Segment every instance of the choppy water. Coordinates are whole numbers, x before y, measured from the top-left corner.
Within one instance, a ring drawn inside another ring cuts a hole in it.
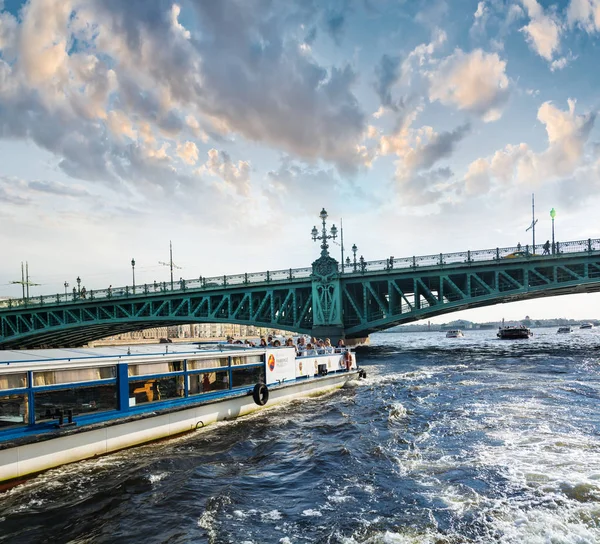
[[[494,331],[467,332],[464,339],[446,339],[442,333],[381,334],[372,336],[372,346],[358,355],[369,376],[361,385],[324,396],[295,402],[235,422],[219,424],[192,435],[56,469],[0,495],[0,542],[139,543],[397,543],[600,543],[600,330],[577,331],[570,335],[557,335],[555,329],[540,329],[530,341],[496,341]]]

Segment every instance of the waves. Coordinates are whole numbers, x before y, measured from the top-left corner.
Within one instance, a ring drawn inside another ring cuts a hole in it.
[[[600,365],[594,333],[581,340],[574,335],[538,334],[528,343],[508,343],[485,337],[487,330],[453,343],[430,335],[388,334],[373,337],[374,346],[362,350],[359,361],[367,367],[367,379],[329,395],[297,401],[234,422],[218,424],[190,435],[50,471],[0,495],[0,542],[199,542],[376,544],[600,543]]]

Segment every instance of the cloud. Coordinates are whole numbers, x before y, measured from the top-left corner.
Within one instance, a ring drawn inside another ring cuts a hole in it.
[[[250,191],[250,162],[238,160],[237,164],[232,161],[228,153],[224,151],[220,152],[214,148],[208,151],[208,159],[204,165],[199,169],[201,173],[206,172],[211,175],[218,177],[235,189],[240,195],[248,195]]]
[[[470,34],[473,36],[482,36],[485,32],[485,27],[487,23],[490,13],[489,9],[486,5],[485,1],[478,1],[477,8],[473,16],[474,18],[473,24],[470,30]]]
[[[578,25],[589,33],[597,32],[600,31],[600,0],[571,0],[567,10],[567,22],[572,26]]]
[[[475,114],[487,122],[499,119],[502,114],[502,109],[509,97],[509,82],[505,72],[506,68],[506,62],[500,59],[497,53],[486,53],[479,48],[470,53],[466,53],[457,48],[454,53],[445,59],[440,65],[438,69],[430,74],[430,82],[429,97],[431,101],[439,101],[446,105],[453,105],[459,109]]]
[[[178,144],[177,149],[177,154],[186,164],[192,165],[196,163],[198,159],[198,149],[195,143],[191,141],[187,141],[183,144]]]
[[[464,179],[465,189],[468,194],[481,194],[494,189],[495,184],[509,185],[514,183],[533,184],[545,183],[572,176],[584,163],[585,155],[585,146],[595,121],[596,113],[590,113],[579,115],[575,113],[575,100],[568,100],[568,110],[561,110],[550,102],[543,103],[538,110],[537,118],[545,126],[548,143],[547,148],[539,153],[534,152],[526,143],[515,145],[510,144],[490,157],[478,159],[470,164]]]
[[[398,191],[398,200],[401,205],[408,206],[423,206],[435,203],[440,201],[450,186],[449,180],[453,176],[453,172],[448,167],[431,170],[423,173],[412,173],[406,176],[402,176],[397,179]]]
[[[530,18],[530,23],[521,28],[529,45],[536,53],[549,62],[553,60],[554,54],[559,51],[562,26],[554,14],[547,14],[536,0],[522,0],[523,5],[527,11]]]

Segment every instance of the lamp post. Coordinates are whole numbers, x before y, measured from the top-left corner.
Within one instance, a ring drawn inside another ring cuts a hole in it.
[[[69,284],[66,280],[64,283],[65,295],[67,295],[67,289],[69,286]]]
[[[366,265],[364,257],[361,254],[359,261],[360,265],[361,273],[364,273],[366,269]]]
[[[319,215],[322,221],[322,231],[321,235],[318,234],[318,230],[315,225],[311,232],[312,237],[314,241],[321,240],[321,257],[329,257],[328,248],[329,246],[327,242],[328,239],[332,239],[335,240],[337,236],[337,227],[333,224],[330,230],[331,234],[327,234],[326,221],[328,215],[325,209],[323,208]]]
[[[358,249],[356,245],[357,244],[353,244],[352,249],[351,247],[353,254],[353,271],[356,272],[357,270],[357,263],[356,254]]]
[[[554,256],[555,252],[555,235],[554,224],[555,220],[556,212],[554,208],[550,209],[550,214],[552,222],[552,253]]]
[[[134,294],[135,292],[135,260],[133,257],[131,261],[132,271],[132,279],[133,283],[132,284]]]
[[[81,280],[79,276],[78,276],[76,280],[78,287],[77,291],[79,295],[81,294],[80,283],[81,285]]]

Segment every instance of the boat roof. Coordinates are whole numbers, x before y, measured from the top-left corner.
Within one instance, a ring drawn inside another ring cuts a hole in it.
[[[8,365],[16,363],[37,363],[42,362],[65,361],[117,360],[121,358],[146,357],[182,356],[218,354],[234,351],[257,351],[264,352],[264,349],[248,347],[242,345],[218,344],[201,346],[197,343],[163,343],[159,344],[136,344],[130,345],[108,346],[89,348],[84,347],[78,348],[34,349],[12,350],[0,350],[0,366]]]

